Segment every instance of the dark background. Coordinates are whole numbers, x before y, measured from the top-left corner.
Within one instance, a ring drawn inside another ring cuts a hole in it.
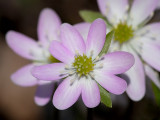
[[[96,0],[0,0],[0,120],[62,120],[85,120],[87,117],[87,112],[92,116],[94,120],[148,120],[160,120],[160,106],[158,107],[155,102],[151,87],[150,86],[150,81],[147,82],[147,92],[145,98],[138,102],[134,102],[128,99],[125,93],[121,96],[112,96],[113,100],[113,109],[108,108],[101,104],[97,107],[93,109],[89,109],[89,113],[88,111],[80,99],[77,103],[67,110],[61,111],[56,110],[51,102],[47,106],[41,107],[37,106],[34,102],[34,94],[37,87],[21,87],[16,85],[12,83],[10,79],[10,75],[21,67],[29,62],[14,53],[6,44],[5,39],[5,35],[7,31],[12,29],[27,35],[37,40],[37,23],[39,14],[42,9],[48,7],[54,9],[59,15],[62,21],[63,22],[67,22],[71,24],[75,24],[83,21],[78,14],[79,10],[85,9],[98,11]],[[158,21],[160,20],[160,12],[156,11],[154,16],[151,22]]]

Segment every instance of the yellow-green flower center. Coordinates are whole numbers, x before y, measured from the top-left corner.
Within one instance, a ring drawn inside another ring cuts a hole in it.
[[[94,70],[94,66],[95,64],[93,62],[91,57],[88,58],[87,56],[83,54],[83,56],[79,55],[75,56],[75,59],[73,65],[76,70],[76,71],[80,76],[85,75],[85,76],[89,74],[89,72],[93,71]]]
[[[127,41],[133,37],[134,36],[134,32],[132,26],[127,25],[127,23],[125,22],[121,22],[116,26],[118,27],[114,28],[115,32],[115,36],[114,40],[118,41],[120,44]]]

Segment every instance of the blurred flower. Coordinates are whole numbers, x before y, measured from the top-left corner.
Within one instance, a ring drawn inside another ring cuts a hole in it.
[[[91,25],[88,35],[86,42],[79,33],[75,28],[68,24],[64,24],[61,26],[60,33],[61,42],[55,41],[51,42],[50,51],[53,56],[63,63],[55,63],[34,67],[32,71],[33,76],[38,77],[36,78],[45,80],[54,81],[60,79],[65,78],[55,91],[53,98],[53,103],[55,107],[62,110],[68,108],[74,104],[82,93],[82,98],[85,105],[90,108],[95,107],[100,103],[100,95],[99,88],[97,83],[113,94],[122,94],[125,90],[127,86],[126,81],[115,75],[120,74],[126,72],[134,63],[134,57],[130,54],[126,52],[116,52],[107,54],[100,57],[99,56],[104,44],[106,36],[106,27],[105,22],[101,19],[96,19]]]
[[[109,23],[112,27],[109,29],[114,29],[115,31],[115,38],[111,46],[111,51],[120,50],[129,52],[133,54],[135,58],[135,64],[130,70],[125,73],[130,83],[126,91],[129,96],[132,100],[137,101],[142,99],[145,93],[145,73],[160,89],[160,83],[158,77],[158,73],[153,69],[155,69],[160,72],[160,61],[159,63],[160,55],[160,40],[159,42],[160,36],[160,23],[154,23],[144,26],[151,18],[153,15],[154,10],[157,8],[158,0],[133,0],[133,2],[131,6],[129,5],[128,0],[97,0],[101,13],[106,17]]]

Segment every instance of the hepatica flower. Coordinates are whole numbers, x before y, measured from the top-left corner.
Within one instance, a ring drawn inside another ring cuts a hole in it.
[[[39,79],[55,81],[55,80],[65,78],[60,84],[56,90],[53,97],[53,103],[55,107],[62,110],[68,108],[76,102],[80,95],[82,96],[82,99],[85,105],[90,108],[95,107],[100,103],[100,93],[98,85],[99,84],[108,91],[114,94],[122,94],[125,90],[127,86],[126,81],[115,75],[126,72],[134,63],[134,59],[132,55],[127,52],[117,52],[111,53],[101,56],[99,56],[104,44],[106,36],[106,25],[102,19],[97,19],[91,24],[86,42],[75,28],[70,25],[66,23],[61,26],[60,31],[60,36],[61,42],[55,41],[52,42],[49,50],[54,57],[63,62],[61,63],[55,63],[34,67],[32,71],[33,76],[37,77]]]
[[[21,56],[32,61],[32,63],[25,66],[20,69],[13,74],[12,74],[11,78],[14,83],[18,85],[27,87],[29,86],[38,85],[38,86],[35,97],[35,102],[39,105],[44,105],[48,103],[50,99],[54,89],[54,82],[46,81],[39,80],[31,75],[31,70],[35,65],[39,65],[48,63],[55,62],[55,58],[50,55],[48,48],[49,50],[49,45],[51,41],[55,40],[59,40],[59,28],[61,24],[60,18],[58,16],[54,11],[48,8],[47,8],[43,10],[42,11],[39,18],[38,27],[38,41],[33,40],[33,39],[15,31],[10,31],[6,34],[6,38],[8,46],[16,53]]]
[[[157,74],[155,70],[160,71],[160,60],[159,62],[160,56],[160,23],[155,23],[149,24],[145,26],[149,19],[150,20],[153,15],[154,10],[158,7],[157,6],[158,0],[133,0],[133,2],[130,7],[128,0],[97,0],[101,13],[106,17],[111,26],[110,30],[111,29],[115,29],[115,38],[113,42],[111,47],[111,51],[118,50],[126,51],[131,53],[134,55],[135,59],[135,65],[128,71],[126,73],[130,81],[130,83],[126,91],[129,96],[132,100],[138,101],[138,100],[142,99],[145,93],[145,73],[150,78],[151,78],[154,83],[160,88],[160,83],[158,77],[158,72]]]

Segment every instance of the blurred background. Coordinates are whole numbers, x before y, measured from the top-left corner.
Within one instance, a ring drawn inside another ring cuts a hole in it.
[[[75,24],[83,21],[78,14],[79,10],[87,9],[90,10],[99,11],[97,5],[96,0],[0,0],[0,120],[85,120],[87,117],[87,112],[92,116],[93,120],[147,120],[160,120],[160,107],[155,102],[150,83],[147,83],[147,92],[145,97],[139,102],[133,102],[127,97],[125,93],[121,96],[112,96],[113,102],[113,108],[108,108],[101,104],[97,107],[93,109],[88,111],[85,107],[82,101],[80,100],[74,105],[70,108],[66,110],[62,111],[58,111],[51,103],[43,107],[37,106],[34,102],[34,96],[36,87],[22,87],[18,86],[11,82],[10,75],[17,70],[30,62],[15,54],[6,44],[5,39],[5,35],[8,30],[15,30],[33,38],[37,41],[37,23],[40,11],[44,8],[48,7],[54,9],[59,15],[62,21],[63,22],[67,22],[71,24]],[[160,11],[157,10],[151,22],[160,21]]]

